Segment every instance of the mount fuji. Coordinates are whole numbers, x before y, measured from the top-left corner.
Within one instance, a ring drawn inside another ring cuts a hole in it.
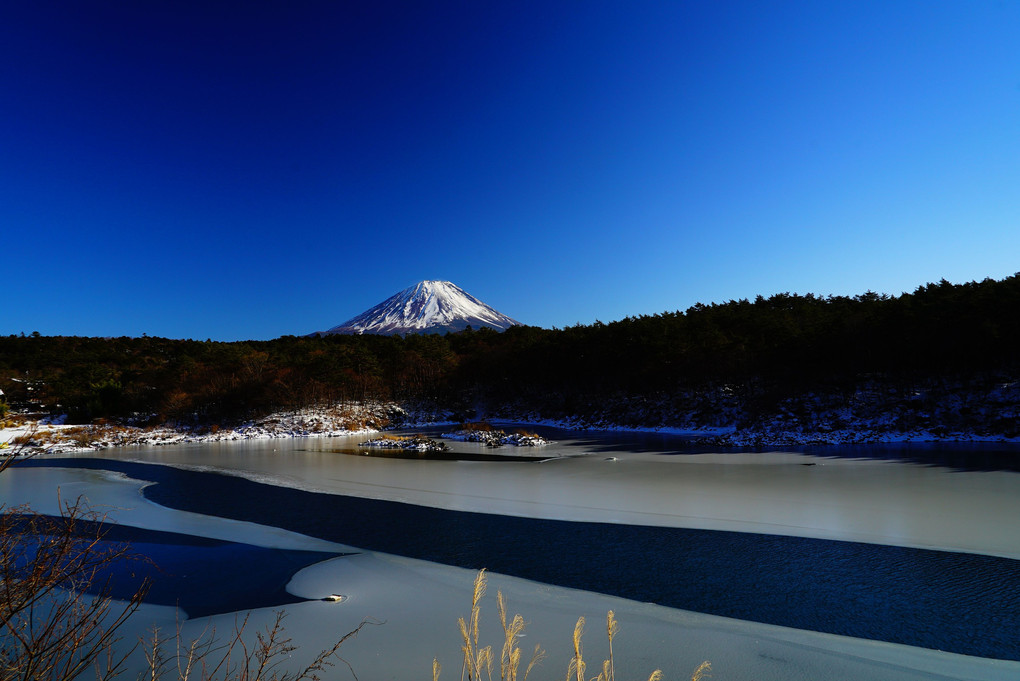
[[[429,334],[462,331],[469,325],[473,328],[487,327],[499,331],[521,323],[493,309],[451,282],[426,280],[407,288],[394,295],[368,310],[340,325],[312,335],[345,334],[358,334],[401,335],[411,333]]]

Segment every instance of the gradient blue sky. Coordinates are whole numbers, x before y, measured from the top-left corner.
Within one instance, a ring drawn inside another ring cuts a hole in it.
[[[160,2],[4,2],[0,13],[0,333],[237,339],[264,339],[333,327],[420,279],[447,279],[522,323],[559,327],[781,292],[828,294],[899,293],[942,278],[955,282],[1006,277],[1020,268],[1020,2],[692,2]]]

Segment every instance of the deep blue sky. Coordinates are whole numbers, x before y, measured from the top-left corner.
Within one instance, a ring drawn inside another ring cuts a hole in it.
[[[0,13],[0,332],[258,340],[333,327],[419,279],[447,279],[521,322],[558,327],[783,292],[853,295],[870,289],[894,295],[943,278],[956,282],[1011,276],[1020,267],[1020,2],[952,2],[527,2],[124,2],[4,2]]]

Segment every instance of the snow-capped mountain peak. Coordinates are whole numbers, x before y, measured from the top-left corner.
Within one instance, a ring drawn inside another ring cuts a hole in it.
[[[323,334],[377,334],[388,335],[414,333],[437,333],[461,331],[469,325],[473,328],[487,327],[501,331],[520,323],[495,310],[451,282],[426,280],[403,290],[370,309],[340,325],[326,330]]]

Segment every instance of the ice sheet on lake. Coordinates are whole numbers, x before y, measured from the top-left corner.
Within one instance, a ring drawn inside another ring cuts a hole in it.
[[[489,595],[483,605],[483,638],[496,644],[495,593],[498,588],[509,597],[511,612],[521,612],[529,622],[524,649],[539,641],[550,654],[537,678],[559,678],[565,671],[574,623],[581,614],[588,619],[585,654],[594,665],[605,655],[603,631],[606,610],[613,609],[622,627],[615,649],[621,678],[646,678],[653,668],[662,667],[668,678],[685,679],[704,658],[713,661],[715,679],[936,679],[941,678],[1020,679],[1020,663],[972,658],[886,643],[860,640],[715,617],[492,575]],[[446,677],[455,677],[460,657],[456,619],[467,614],[473,572],[381,554],[367,554],[321,563],[297,573],[287,589],[296,595],[314,599],[338,592],[348,597],[343,603],[307,602],[288,607],[287,630],[301,648],[294,662],[302,662],[368,617],[380,625],[368,627],[342,651],[361,678],[413,678],[427,676],[434,656],[444,664]],[[39,510],[55,511],[57,486],[65,500],[84,493],[93,505],[107,509],[118,522],[266,546],[321,549],[338,545],[273,528],[169,510],[144,501],[139,492],[144,483],[114,474],[74,469],[13,469],[0,476],[0,496],[5,504],[30,503]],[[560,509],[571,515],[603,518],[636,501],[633,488],[617,498],[603,469],[613,465],[602,457],[593,457],[553,470],[549,491],[540,490],[516,509],[531,503],[541,510]],[[695,482],[686,486],[674,476],[674,494],[689,492],[707,482],[703,467],[728,466],[732,474],[716,469],[734,488],[725,498],[750,490],[747,480],[766,480],[791,495],[804,479],[800,474],[773,475],[792,463],[787,455],[768,459],[752,471],[704,457],[681,468]],[[436,500],[450,489],[418,467],[408,467],[388,485],[392,495]],[[473,507],[490,506],[485,494],[494,494],[497,507],[508,502],[499,498],[502,483],[483,484],[470,473],[479,466],[469,465],[449,485],[460,485],[460,502]],[[893,466],[869,464],[847,484],[841,504],[855,498],[863,507],[879,484],[875,476],[887,475],[902,484]],[[394,466],[368,466],[346,473],[343,479],[318,479],[335,488],[377,489],[384,474],[393,476]],[[167,630],[175,626],[173,609],[148,605],[131,622],[127,641],[156,624]],[[225,615],[183,622],[185,637],[200,637],[212,625],[229,632],[236,616]],[[577,493],[549,497],[556,484],[589,486],[586,504]],[[251,633],[271,622],[274,613],[262,609],[252,614]],[[246,462],[258,475],[270,475],[274,467],[265,462]],[[645,484],[653,481],[658,465],[635,476]],[[716,486],[696,496],[700,504],[723,491]],[[161,449],[165,462],[189,458]],[[987,482],[976,476],[977,493],[988,492]],[[531,481],[527,473],[516,472],[518,486]],[[646,466],[651,463],[638,458],[618,463]],[[777,504],[762,492],[756,503]],[[638,517],[647,517],[648,509],[633,512]],[[595,556],[578,556],[579,561],[599,559]],[[313,465],[298,478],[312,475]]]
[[[578,443],[559,441],[543,447],[544,463],[427,461],[405,461],[349,456],[328,450],[355,446],[362,437],[326,439],[321,442],[226,443],[205,447],[142,449],[96,455],[220,471],[258,481],[315,491],[405,502],[440,508],[542,518],[754,532],[969,552],[1020,559],[1020,547],[1012,519],[1020,516],[1020,475],[1000,472],[964,472],[903,462],[822,457],[790,452],[663,455],[630,452],[592,444],[592,437]],[[478,444],[452,442],[452,450],[478,448]]]

